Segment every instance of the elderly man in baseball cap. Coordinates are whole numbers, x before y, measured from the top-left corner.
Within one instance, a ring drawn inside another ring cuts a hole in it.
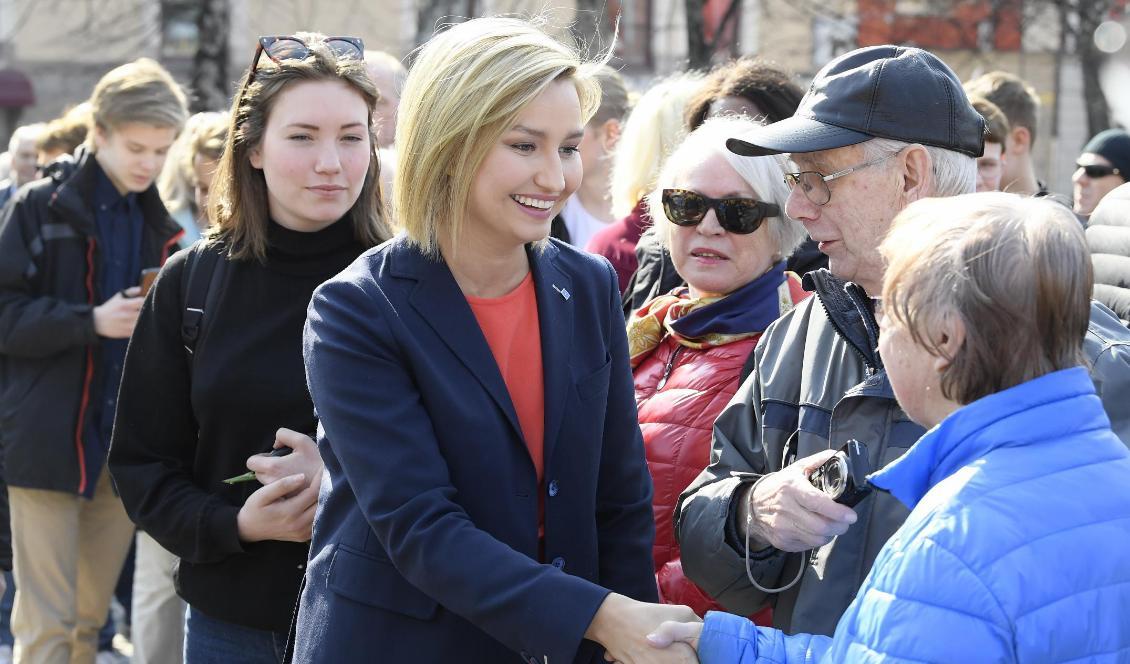
[[[712,462],[682,495],[674,517],[686,575],[733,613],[750,615],[769,602],[774,608],[774,625],[786,632],[830,635],[871,569],[879,550],[905,520],[909,509],[890,494],[876,492],[853,509],[837,502],[811,482],[809,476],[852,438],[866,446],[854,468],[855,480],[901,456],[925,431],[899,408],[877,349],[879,331],[875,311],[886,264],[877,250],[895,215],[917,199],[974,193],[985,122],[970,104],[954,72],[936,56],[914,47],[877,46],[852,51],[830,62],[817,75],[794,116],[729,140],[728,147],[739,155],[790,154],[795,169],[785,177],[792,190],[785,212],[802,223],[829,259],[829,269],[806,274],[805,286],[816,293],[768,328],[756,350],[754,371],[715,422]],[[1113,371],[1119,376],[1100,394],[1121,439],[1130,441],[1126,353],[1115,359],[1094,333],[1099,325],[1116,340],[1128,332],[1107,309],[1094,305],[1085,350],[1098,371]]]

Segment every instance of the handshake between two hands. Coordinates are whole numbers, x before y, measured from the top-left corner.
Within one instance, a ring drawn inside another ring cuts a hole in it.
[[[695,651],[703,621],[686,606],[654,604],[637,601],[612,592],[604,600],[586,631],[585,637],[602,645],[606,649],[605,660],[625,664],[685,664],[699,662]]]

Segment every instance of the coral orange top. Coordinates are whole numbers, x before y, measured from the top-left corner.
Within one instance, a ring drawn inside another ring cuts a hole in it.
[[[506,295],[496,298],[466,297],[491,350],[508,390],[530,455],[536,470],[539,486],[544,478],[544,386],[538,310],[532,272],[518,286]]]

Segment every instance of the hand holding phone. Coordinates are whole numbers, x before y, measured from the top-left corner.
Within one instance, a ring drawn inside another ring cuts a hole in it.
[[[256,480],[257,478],[255,471],[249,471],[249,472],[222,480],[227,484],[234,484]],[[275,449],[265,455],[271,457],[281,457],[289,455],[293,452],[293,448],[283,446]]]
[[[323,466],[320,454],[312,436],[286,428],[280,428],[275,433],[271,441],[273,448],[269,453],[255,454],[248,458],[246,467],[252,472],[228,479],[228,484],[254,479],[263,484],[269,484],[275,481],[301,472],[309,484],[319,483],[323,470]]]

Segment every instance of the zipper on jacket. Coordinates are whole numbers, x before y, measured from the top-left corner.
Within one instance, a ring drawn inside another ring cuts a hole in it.
[[[79,477],[78,494],[83,494],[87,486],[87,474],[83,441],[83,434],[86,411],[89,405],[90,391],[94,371],[93,352],[92,347],[88,346],[86,354],[86,364],[81,398],[75,431],[75,441],[79,470]],[[89,237],[86,256],[87,264],[86,284],[89,304],[94,307],[94,254],[96,247],[96,243],[93,237]]]
[[[676,346],[666,365],[662,375],[657,385],[656,389],[657,391],[662,390],[674,369],[675,363],[680,353],[685,347],[680,344]]]
[[[821,306],[825,313],[826,317],[839,337],[843,339],[848,347],[862,360],[863,364],[869,375],[876,370],[871,364],[867,357],[851,342],[839,323],[830,313],[826,305],[820,296],[819,291],[815,291],[814,296]]]
[[[879,334],[878,323],[874,315],[870,301],[861,287],[853,283],[849,283],[844,290],[852,302],[861,318],[862,323],[873,353],[876,364],[876,372],[883,369],[882,359],[878,352],[878,342]]]

